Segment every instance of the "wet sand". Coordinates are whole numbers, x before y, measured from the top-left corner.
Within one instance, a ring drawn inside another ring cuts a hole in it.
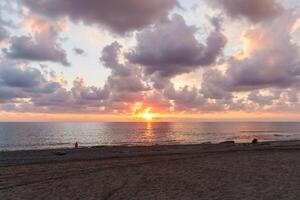
[[[243,199],[247,200],[270,199],[300,199],[300,141],[290,141],[288,142],[273,142],[254,144],[220,144],[184,145],[141,147],[100,147],[76,149],[44,150],[28,151],[0,152],[0,199],[221,199]]]

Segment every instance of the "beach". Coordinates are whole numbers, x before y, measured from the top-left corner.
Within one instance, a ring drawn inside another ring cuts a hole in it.
[[[6,151],[0,152],[0,199],[224,199],[243,199],[247,200],[268,199],[300,199],[300,141],[295,141],[279,142],[266,142],[255,144],[236,144],[231,143],[217,144],[184,145],[124,146],[100,146],[88,148],[70,149],[57,149],[22,151]]]

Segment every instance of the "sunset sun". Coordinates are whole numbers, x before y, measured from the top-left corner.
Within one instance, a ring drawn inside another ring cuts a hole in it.
[[[137,109],[141,109],[139,111],[135,111],[134,114],[134,115],[136,118],[141,120],[144,121],[150,122],[154,120],[155,119],[159,118],[160,114],[156,112],[153,112],[151,107],[147,107],[142,109],[140,107]]]
[[[153,117],[153,115],[149,112],[147,112],[143,114],[143,118],[147,121],[152,121]]]

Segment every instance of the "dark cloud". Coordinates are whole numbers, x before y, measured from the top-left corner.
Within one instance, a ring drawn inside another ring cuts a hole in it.
[[[298,89],[296,88],[297,89],[287,91],[286,97],[287,96],[289,102],[296,103],[300,102],[299,101]]]
[[[83,79],[79,78],[75,79],[70,90],[68,90],[62,86],[62,84],[54,80],[47,79],[45,74],[44,74],[38,69],[27,66],[18,67],[16,63],[7,62],[0,64],[0,108],[7,111],[26,112],[63,112],[67,113],[82,112],[99,112],[100,104],[101,100],[107,99],[109,95],[108,88],[98,88],[94,86],[85,86]],[[55,76],[50,78],[56,78]]]
[[[105,25],[115,32],[122,33],[142,28],[146,25],[154,23],[156,21],[167,18],[168,11],[178,4],[177,0],[122,0],[123,1],[115,0],[92,0],[84,2],[80,0],[46,0],[42,1],[30,0],[19,0],[25,5],[33,11],[40,14],[52,18],[67,17],[71,20],[77,22],[81,21],[87,24],[103,24]]]
[[[36,61],[46,61],[57,62],[61,63],[66,66],[70,65],[69,64],[65,50],[63,50],[57,42],[57,31],[51,28],[49,31],[37,33],[33,36],[29,36],[11,37],[11,46],[7,49],[3,50],[7,57],[11,59],[16,59]]]
[[[187,86],[185,86],[181,88],[176,90],[173,85],[167,85],[169,86],[165,88],[164,93],[164,94],[168,99],[173,101],[174,105],[174,109],[177,111],[190,111],[188,112],[194,111],[192,110],[197,111],[203,107],[207,102],[203,97],[203,96],[199,94],[198,89],[193,87],[191,88]]]
[[[257,103],[262,106],[267,105],[272,105],[274,100],[278,99],[280,96],[278,97],[277,95],[277,97],[273,95],[264,95],[262,94],[258,91],[252,91],[248,96],[248,100],[252,100],[250,101]]]
[[[1,92],[0,99],[6,99],[11,101],[16,98],[29,98],[51,93],[61,87],[60,83],[53,81],[48,81],[42,73],[38,69],[26,66],[20,67],[17,66],[17,63],[5,61],[0,64],[0,90]]]
[[[105,66],[111,70],[111,74],[108,78],[104,87],[106,87],[110,92],[109,100],[108,98],[103,104],[106,105],[106,110],[113,110],[120,106],[127,110],[129,105],[137,102],[142,100],[144,96],[144,92],[148,91],[150,89],[148,85],[143,81],[142,71],[140,67],[127,62],[125,64],[121,64],[118,59],[118,57],[121,53],[122,46],[119,43],[115,42],[104,48],[102,52],[101,59]]]
[[[77,55],[85,55],[85,51],[83,49],[79,48],[73,48],[73,52]]]
[[[107,84],[109,84],[110,88],[116,91],[117,92],[136,92],[143,91],[148,89],[142,81],[142,77],[141,70],[138,66],[133,65],[129,63],[124,64],[120,64],[118,60],[118,56],[121,52],[122,47],[119,43],[115,42],[110,45],[106,46],[103,50],[102,54],[101,59],[107,68],[111,69],[112,71],[111,75],[108,77]]]
[[[137,45],[131,52],[127,53],[127,57],[131,62],[143,65],[147,74],[159,73],[163,77],[171,77],[179,74],[191,72],[200,66],[204,66],[212,64],[216,61],[217,57],[221,54],[222,50],[226,43],[226,38],[221,32],[219,25],[214,27],[214,30],[211,32],[206,40],[206,44],[201,43],[194,37],[198,29],[194,26],[188,26],[180,15],[173,15],[172,19],[166,22],[157,24],[153,27],[143,31],[137,35]]]
[[[49,94],[40,96],[37,98],[33,98],[32,101],[35,106],[45,109],[49,112],[84,112],[82,111],[91,112],[98,112],[100,105],[100,101],[108,97],[108,92],[104,89],[98,88],[94,86],[86,86],[82,78],[77,77],[74,81],[72,88],[68,90],[64,88],[60,88]]]
[[[9,34],[7,30],[1,26],[0,27],[0,42],[3,41],[3,40],[8,38],[9,36]]]
[[[222,72],[218,71],[220,70],[212,69],[208,69],[203,75],[201,83],[201,88],[200,92],[204,95],[205,98],[216,99],[231,99],[232,97],[232,93],[227,91],[228,87],[226,84],[220,84],[224,78]]]
[[[113,43],[103,48],[100,60],[103,62],[104,66],[112,70],[112,73],[117,75],[126,76],[130,74],[130,69],[123,65],[119,63],[118,56],[119,55],[121,54],[121,50],[122,46],[117,42],[113,42]]]
[[[268,19],[270,19],[278,15],[283,11],[283,7],[280,2],[279,0],[214,0],[209,3],[213,3],[216,6],[222,7],[226,12],[227,14],[233,18],[236,18],[243,17],[253,22],[259,22]]]
[[[9,87],[5,86],[0,86],[0,103],[5,102],[11,101],[11,99],[17,98],[21,98],[26,97],[24,96],[26,95],[22,94],[22,91],[18,89],[13,89]]]
[[[238,110],[241,108],[241,104],[238,102],[234,102],[232,98],[222,99],[215,99],[212,101],[208,98],[204,96],[202,92],[201,93],[197,87],[193,87],[186,85],[176,89],[172,83],[169,83],[163,90],[163,94],[165,98],[172,102],[172,107],[171,105],[172,110],[176,113],[180,112],[181,113],[201,113],[214,112],[232,110]]]
[[[32,68],[23,69],[16,67],[17,66],[6,64],[8,65],[2,64],[0,70],[0,75],[1,85],[3,85],[13,87],[19,87],[26,88],[33,87],[40,84],[40,83],[44,81],[44,79],[41,73],[38,69]]]
[[[164,77],[159,73],[157,72],[153,74],[150,77],[150,79],[153,83],[153,87],[158,90],[164,89],[164,88],[170,84],[170,78],[168,77]]]
[[[108,98],[109,92],[107,89],[108,88],[103,88],[103,89],[92,86],[86,87],[82,78],[76,78],[73,83],[73,87],[71,90],[74,96],[79,97],[81,98],[79,99],[90,101],[96,100],[97,101],[102,100]]]

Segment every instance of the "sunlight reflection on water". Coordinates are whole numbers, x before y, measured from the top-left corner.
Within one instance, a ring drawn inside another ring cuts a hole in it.
[[[209,141],[215,143],[227,140],[234,140],[237,142],[250,142],[254,137],[261,141],[276,140],[285,140],[300,139],[300,123],[292,122],[212,122],[190,123],[177,123],[171,122],[167,123],[157,122],[133,123],[60,123],[56,122],[54,123],[0,123],[0,150],[36,149],[51,148],[72,147],[77,140],[81,146],[108,145],[144,145],[167,144],[182,144],[201,143]]]

